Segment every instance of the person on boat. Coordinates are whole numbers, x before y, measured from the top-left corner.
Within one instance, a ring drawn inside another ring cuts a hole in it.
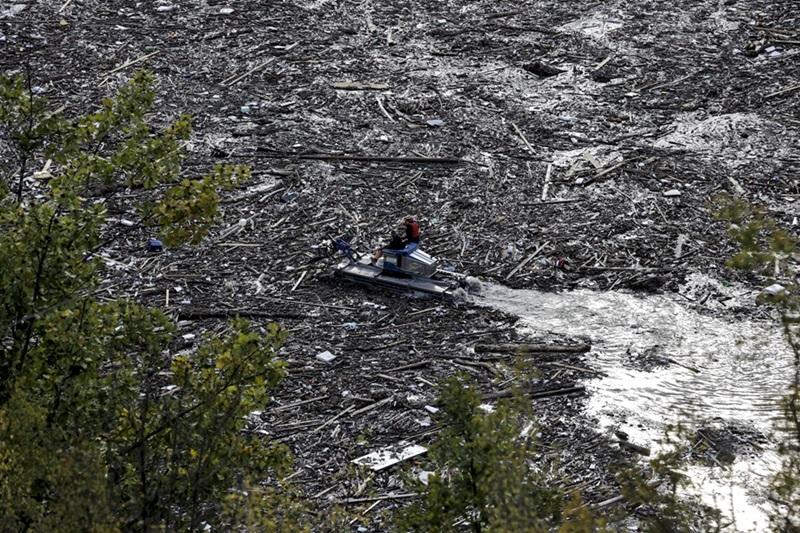
[[[406,245],[406,240],[402,237],[400,232],[396,231],[392,233],[390,241],[384,248],[394,250],[398,250],[403,249]]]
[[[389,243],[384,248],[392,250],[399,250],[405,248],[408,244],[413,243],[419,244],[420,238],[420,228],[419,224],[414,217],[409,215],[405,217],[399,227],[400,232],[394,231]],[[375,264],[379,258],[383,255],[383,248],[378,248],[373,251],[372,258],[372,264]]]
[[[405,245],[412,243],[419,243],[420,237],[420,228],[419,224],[413,216],[406,216],[403,220],[403,224],[405,232]]]

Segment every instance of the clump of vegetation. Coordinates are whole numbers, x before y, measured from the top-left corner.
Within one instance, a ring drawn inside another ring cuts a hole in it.
[[[171,244],[200,241],[216,218],[220,191],[235,186],[249,176],[246,167],[221,166],[199,179],[181,179],[182,143],[190,136],[190,121],[184,115],[158,132],[147,119],[155,98],[150,74],[139,73],[113,97],[102,101],[99,111],[69,119],[32,94],[29,81],[21,76],[0,78],[0,141],[18,157],[7,160],[0,187],[0,498],[3,529],[44,531],[183,530],[230,528],[248,524],[273,530],[292,513],[261,482],[276,479],[290,465],[286,449],[242,432],[246,415],[265,406],[269,392],[283,376],[283,367],[274,355],[286,336],[277,325],[258,331],[245,321],[233,321],[224,335],[210,337],[196,352],[176,353],[172,343],[175,327],[164,313],[124,299],[99,298],[98,291],[104,266],[95,253],[104,245],[107,203],[121,190],[142,190],[149,199],[139,205],[140,225],[151,227]],[[30,169],[46,160],[45,170],[32,177]]]
[[[767,215],[766,211],[741,199],[729,196],[721,196],[715,201],[718,207],[717,218],[728,223],[730,236],[739,247],[739,252],[728,261],[728,266],[761,274],[767,283],[776,283],[775,289],[759,296],[761,302],[773,306],[778,310],[785,338],[794,356],[789,392],[783,400],[784,416],[779,428],[782,439],[779,450],[783,458],[782,468],[772,480],[770,500],[775,504],[770,520],[775,531],[797,531],[800,527],[800,285],[796,282],[798,250],[796,238],[780,227],[776,221]]]
[[[429,453],[435,472],[428,478],[427,487],[417,482],[417,488],[425,493],[421,501],[407,510],[400,522],[402,530],[419,531],[451,531],[459,522],[475,532],[488,531],[545,531],[559,521],[562,504],[562,495],[559,491],[549,487],[544,476],[533,469],[531,464],[533,445],[527,434],[522,434],[525,427],[525,418],[508,403],[501,403],[491,413],[480,408],[480,397],[475,388],[454,377],[444,383],[439,399],[443,429]]]
[[[421,494],[421,500],[403,511],[398,522],[400,531],[454,531],[466,529],[476,532],[518,532],[602,533],[616,530],[615,525],[629,518],[627,513],[609,509],[600,510],[584,503],[579,492],[565,502],[565,496],[543,472],[553,470],[550,464],[536,462],[533,417],[528,402],[521,393],[491,410],[481,408],[479,392],[465,379],[453,377],[443,383],[438,402],[441,408],[438,421],[443,428],[429,453],[431,473],[426,484],[410,474],[406,476],[408,483]],[[717,531],[720,527],[720,513],[701,504],[680,490],[691,482],[677,468],[683,464],[683,452],[678,450],[655,457],[646,468],[624,461],[619,465],[617,478],[622,496],[631,509],[637,509],[636,520],[641,530],[656,533],[680,531]]]

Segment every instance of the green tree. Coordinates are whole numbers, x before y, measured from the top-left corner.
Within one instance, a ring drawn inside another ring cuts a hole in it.
[[[782,467],[772,481],[770,498],[776,506],[770,518],[775,531],[797,531],[800,527],[800,286],[797,282],[797,239],[785,230],[761,208],[753,205],[742,199],[729,196],[721,196],[716,199],[717,218],[728,223],[730,236],[740,249],[728,262],[728,266],[760,274],[767,283],[777,284],[776,290],[763,294],[760,298],[761,303],[774,306],[778,310],[784,335],[793,354],[793,369],[790,378],[790,389],[783,402],[784,416],[779,428],[783,437],[779,449],[783,460]]]
[[[424,493],[422,500],[405,511],[399,522],[401,530],[422,531],[456,531],[458,523],[467,524],[472,531],[522,532],[527,531],[535,532],[546,531],[557,522],[561,512],[562,494],[546,486],[544,478],[531,468],[533,444],[524,430],[526,417],[519,415],[526,410],[502,401],[491,414],[480,408],[480,397],[475,388],[454,377],[444,382],[439,399],[442,431],[429,453],[435,472],[429,477],[427,487],[416,481],[417,488]]]
[[[689,494],[687,489],[693,486],[692,481],[679,469],[685,465],[687,453],[686,447],[673,441],[674,449],[658,454],[648,462],[649,468],[646,477],[641,466],[636,465],[622,466],[616,476],[621,492],[628,504],[637,506],[637,517],[640,530],[649,533],[666,533],[700,531],[706,533],[719,532],[722,528],[721,514],[719,510],[705,505],[698,496]],[[677,438],[682,439],[685,435],[681,428],[676,428]],[[669,441],[673,436],[667,435]]]
[[[207,526],[230,528],[248,522],[279,530],[281,509],[267,509],[269,491],[260,482],[278,477],[290,463],[285,449],[243,432],[247,413],[263,408],[284,371],[274,354],[286,335],[275,325],[259,332],[242,320],[232,321],[225,335],[209,337],[196,352],[176,353],[173,343],[174,325],[163,312],[124,299],[110,300],[97,296],[104,267],[95,253],[112,238],[105,233],[106,207],[119,190],[139,190],[147,200],[139,203],[139,226],[159,231],[168,244],[199,241],[216,218],[220,191],[235,186],[249,176],[246,167],[220,166],[197,180],[181,178],[182,146],[191,133],[189,117],[182,116],[158,131],[148,119],[155,97],[150,74],[139,73],[112,98],[104,99],[96,112],[69,119],[33,95],[24,77],[0,77],[0,144],[17,154],[16,167],[6,168],[0,187],[0,498],[0,529],[11,531],[199,530]],[[31,176],[30,168],[47,160],[46,171]]]

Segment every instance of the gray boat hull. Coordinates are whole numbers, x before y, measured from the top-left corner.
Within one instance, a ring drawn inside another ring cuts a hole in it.
[[[378,286],[397,291],[423,293],[434,297],[445,298],[451,297],[458,286],[456,282],[424,277],[400,277],[388,275],[378,266],[356,262],[350,262],[338,266],[334,272],[337,277],[358,283],[374,286]]]

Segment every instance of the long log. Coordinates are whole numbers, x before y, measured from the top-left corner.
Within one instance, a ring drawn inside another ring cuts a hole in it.
[[[531,398],[541,398],[565,395],[570,394],[581,393],[585,392],[585,386],[573,386],[552,390],[536,391],[526,394]]]
[[[608,506],[624,501],[626,499],[622,494],[617,496],[613,497],[595,504],[589,505],[595,509],[601,509]],[[657,480],[652,480],[647,482],[646,486],[650,488],[655,488],[659,486],[663,481],[659,479]],[[585,504],[580,508],[589,506],[588,504]],[[572,514],[570,511],[568,514]]]
[[[231,318],[239,316],[245,318],[288,319],[299,319],[306,318],[307,315],[295,313],[279,312],[272,312],[254,309],[226,309],[218,308],[214,309],[204,308],[186,308],[178,310],[178,318],[184,320],[194,320],[214,318]]]
[[[464,161],[459,158],[449,157],[427,157],[405,156],[368,156],[315,154],[299,155],[298,159],[313,160],[331,160],[350,161],[373,162],[405,163],[418,164],[432,164],[459,165]]]
[[[583,343],[573,344],[532,344],[527,343],[523,344],[476,344],[474,348],[477,353],[556,353],[560,352],[573,353],[579,353],[588,352],[592,347],[588,344]]]
[[[638,445],[626,440],[619,439],[615,442],[617,442],[621,448],[625,448],[645,456],[649,456],[651,452],[649,448],[644,446]]]
[[[544,398],[585,392],[585,387],[580,385],[554,389],[534,391],[522,392],[527,397],[533,399]],[[484,401],[511,397],[513,392],[510,388],[496,392],[483,394],[480,398]]]
[[[416,493],[407,493],[405,494],[395,494],[383,496],[373,497],[351,498],[344,499],[336,501],[337,503],[350,504],[372,502],[378,501],[400,499],[413,498],[419,495]]]
[[[463,159],[455,157],[429,157],[407,156],[379,156],[332,154],[307,154],[285,153],[269,153],[262,151],[257,151],[255,157],[268,158],[311,160],[343,161],[362,162],[374,162],[397,163],[420,164],[460,165],[465,162]]]

